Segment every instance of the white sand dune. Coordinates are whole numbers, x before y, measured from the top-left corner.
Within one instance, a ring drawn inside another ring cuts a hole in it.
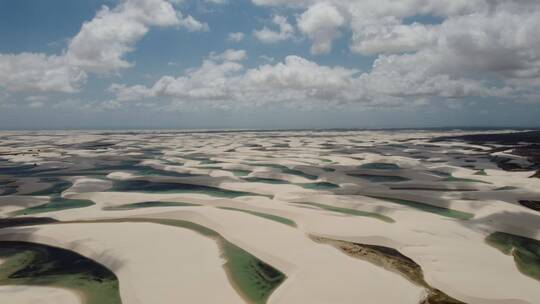
[[[59,224],[26,228],[11,228],[0,231],[0,240],[23,241],[35,242],[75,251],[104,265],[115,272],[120,282],[121,297],[124,303],[177,303],[178,299],[187,298],[200,303],[239,303],[244,302],[230,284],[222,266],[224,262],[220,256],[219,249],[214,241],[187,229],[144,223],[120,223],[104,224]],[[210,285],[213,292],[207,292]]]
[[[420,265],[428,284],[463,302],[485,304],[540,304],[540,282],[520,272],[512,256],[506,255],[484,241],[493,232],[505,232],[540,241],[540,213],[519,204],[519,200],[540,200],[540,180],[531,176],[533,171],[505,172],[489,160],[490,147],[458,142],[430,142],[431,138],[443,135],[459,135],[467,132],[423,132],[419,131],[373,132],[310,132],[164,133],[117,133],[102,135],[91,133],[61,133],[63,146],[58,146],[58,133],[32,138],[15,132],[10,141],[0,142],[0,147],[25,141],[48,152],[33,154],[31,160],[45,163],[63,161],[74,171],[104,164],[116,169],[89,176],[71,175],[59,178],[73,182],[73,186],[60,195],[65,198],[91,200],[96,204],[85,208],[52,210],[30,216],[50,217],[68,223],[0,228],[0,240],[25,240],[69,249],[100,262],[118,275],[123,303],[245,303],[223,268],[224,261],[217,241],[189,229],[140,221],[165,219],[187,221],[212,229],[222,237],[285,274],[288,278],[269,296],[268,303],[419,303],[427,292],[398,274],[363,260],[348,256],[332,246],[316,243],[310,235],[364,244],[394,248]],[[195,193],[140,189],[132,192],[110,191],[114,183],[132,181],[171,185],[183,183],[251,193],[243,196],[213,196],[211,191]],[[0,197],[0,217],[7,217],[11,212],[45,203],[47,198],[17,194]],[[161,206],[127,209],[125,205],[146,202],[173,202],[194,204],[198,206]],[[55,183],[33,176],[20,179],[24,190]],[[337,188],[306,189],[303,185],[319,182],[333,183]],[[25,302],[37,295],[30,288],[19,295]],[[245,180],[251,177],[278,179],[287,183]],[[197,175],[181,177],[163,174],[160,170]],[[130,164],[139,162],[156,170],[145,171]],[[513,157],[522,167],[530,164],[519,157]],[[13,157],[8,160],[30,161],[27,156]],[[408,204],[389,201],[383,198],[407,200]],[[296,227],[284,224],[283,218],[294,222]],[[101,148],[102,142],[115,144]],[[227,210],[222,207],[249,211]]]
[[[66,289],[38,286],[13,286],[8,285],[4,286],[0,286],[0,298],[3,303],[26,304],[33,304],[37,303],[50,304],[81,304],[82,300],[76,293]]]

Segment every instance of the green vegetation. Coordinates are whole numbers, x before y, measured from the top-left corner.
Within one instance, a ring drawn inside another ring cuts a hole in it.
[[[447,208],[435,206],[429,204],[407,200],[374,196],[369,196],[371,197],[402,205],[410,207],[423,211],[436,214],[447,217],[452,218],[463,220],[468,220],[474,217],[474,214],[469,213],[455,210]]]
[[[423,272],[420,266],[414,261],[393,248],[387,247],[364,244],[343,241],[314,236],[310,236],[313,240],[319,243],[328,244],[334,246],[344,253],[352,257],[363,260],[385,269],[399,274],[411,282],[426,289],[428,294],[421,304],[462,304],[464,303],[449,296],[440,290],[431,286],[425,281]]]
[[[491,234],[486,238],[486,242],[490,245],[496,248],[505,254],[513,256],[514,260],[519,271],[528,276],[537,280],[540,280],[540,241],[520,236],[502,232],[496,232]]]
[[[483,176],[487,176],[488,174],[484,171],[486,170],[483,169],[479,170],[475,173],[473,174],[476,175]]]
[[[289,219],[282,217],[270,214],[259,212],[249,210],[245,210],[236,208],[224,207],[218,207],[221,209],[242,212],[261,217],[270,220],[278,222],[293,227],[297,227],[296,223],[293,221]]]
[[[0,285],[52,286],[70,289],[79,292],[84,298],[84,303],[91,304],[117,304],[121,303],[118,280],[113,272],[101,265],[76,253],[66,250],[38,244],[18,242],[0,242],[0,258],[6,260],[0,267]]]
[[[395,221],[391,218],[387,216],[376,213],[368,212],[354,209],[338,207],[322,204],[310,202],[295,202],[295,204],[317,207],[324,210],[350,215],[357,216],[362,216],[374,218],[388,223],[394,223]]]

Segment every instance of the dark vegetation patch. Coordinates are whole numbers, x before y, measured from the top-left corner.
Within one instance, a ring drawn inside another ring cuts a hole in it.
[[[5,228],[15,227],[22,226],[26,226],[39,225],[46,224],[57,223],[58,221],[52,218],[42,217],[17,217],[15,218],[0,218],[0,229]]]
[[[536,211],[540,211],[540,201],[530,200],[519,200],[518,203],[528,208]]]
[[[335,240],[322,237],[310,236],[314,241],[331,245],[337,248],[344,253],[352,257],[366,261],[390,271],[397,273],[416,285],[423,287],[428,291],[428,295],[422,300],[420,304],[462,304],[464,303],[449,296],[442,291],[431,286],[425,281],[421,266],[411,259],[393,248]]]

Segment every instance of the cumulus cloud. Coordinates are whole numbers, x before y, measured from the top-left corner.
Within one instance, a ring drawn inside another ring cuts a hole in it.
[[[180,20],[180,25],[184,27],[189,31],[192,32],[203,31],[207,31],[210,29],[207,23],[203,23],[197,20],[190,15],[188,15],[188,16]]]
[[[351,77],[356,71],[338,67],[325,67],[296,56],[288,56],[284,61],[274,65],[266,64],[256,68],[248,69],[238,62],[239,56],[230,54],[239,54],[244,51],[229,50],[221,54],[211,54],[200,67],[188,70],[183,76],[178,77],[164,76],[151,87],[147,87],[139,85],[129,86],[115,84],[110,87],[109,91],[115,94],[116,98],[123,101],[138,101],[142,99],[153,97],[168,97],[190,101],[234,101],[250,103],[259,103],[303,100],[308,97],[313,98],[325,98],[337,94],[347,88]]]
[[[126,61],[125,55],[134,50],[135,44],[146,35],[150,27],[182,26],[190,30],[199,30],[204,29],[204,25],[190,16],[184,18],[167,0],[122,0],[115,8],[104,6],[99,10],[93,19],[83,24],[80,30],[70,41],[65,51],[60,55],[48,55],[40,53],[0,54],[0,86],[15,91],[54,91],[71,93],[77,91],[80,84],[84,82],[88,73],[107,74],[131,67],[133,63]]]
[[[56,91],[70,93],[75,92],[79,83],[83,82],[87,76],[85,72],[78,67],[70,65],[67,56],[48,56],[44,54],[32,53],[22,53],[17,55],[9,54],[0,54],[0,86],[8,89],[12,91]]]
[[[540,28],[540,3],[533,1],[445,0],[430,1],[418,0],[404,0],[399,2],[388,0],[347,1],[343,0],[309,0],[293,1],[271,0],[254,0],[255,4],[289,6],[302,11],[296,18],[299,32],[312,40],[312,54],[322,54],[331,51],[333,42],[346,30],[350,31],[350,50],[359,55],[377,56],[370,70],[361,72],[350,68],[325,66],[297,56],[288,56],[281,62],[264,64],[257,67],[248,68],[225,54],[211,54],[199,68],[189,70],[181,77],[166,76],[151,86],[113,86],[110,90],[121,100],[134,100],[161,97],[184,101],[208,101],[225,103],[256,104],[279,102],[288,104],[295,103],[330,104],[359,103],[371,105],[392,106],[405,103],[424,104],[433,99],[461,99],[470,97],[493,98],[514,98],[536,96],[531,86],[540,85],[540,36],[535,35],[535,29]],[[254,33],[261,41],[270,43],[291,39],[295,34],[294,28],[284,16],[276,16],[273,22],[279,30],[264,28]]]
[[[392,16],[379,19],[372,23],[364,23],[360,31],[354,31],[352,39],[351,48],[353,52],[365,55],[375,55],[383,53],[396,53],[417,51],[430,46],[435,43],[439,32],[437,27],[429,25],[420,24],[416,23],[408,25],[403,25],[400,20],[395,17]]]
[[[78,34],[70,41],[66,54],[67,60],[70,64],[89,72],[106,73],[133,65],[123,58],[125,54],[133,50],[134,44],[148,32],[150,26],[168,26],[177,25],[181,22],[170,3],[160,0],[152,0],[138,1],[132,0],[123,2],[113,9],[104,6],[92,20],[83,24]]]
[[[302,33],[306,34],[313,42],[311,49],[312,54],[322,54],[329,53],[332,48],[332,41],[340,36],[339,28],[344,25],[345,19],[337,9],[336,7],[331,4],[326,2],[322,2],[309,7],[298,19],[298,26]]]
[[[229,33],[227,40],[231,42],[238,42],[242,41],[245,37],[245,34],[241,32],[232,32],[234,33]]]
[[[295,32],[294,27],[288,21],[286,17],[278,15],[273,17],[272,22],[276,27],[277,25],[278,30],[273,30],[265,26],[261,30],[257,30],[253,33],[255,37],[259,40],[264,43],[275,43],[287,40],[293,39]]]
[[[227,4],[230,2],[227,0],[206,0],[204,1],[210,3],[214,4],[218,4],[220,5]]]
[[[288,6],[302,11],[298,18],[298,29],[312,41],[312,54],[326,53],[331,49],[333,40],[340,37],[343,27],[351,32],[350,51],[361,56],[376,56],[372,71],[361,76],[367,90],[393,96],[439,96],[456,98],[468,96],[517,96],[531,91],[540,84],[540,36],[535,33],[540,26],[540,2],[531,0],[515,1],[485,0],[436,0],[432,1],[418,0],[367,0],[359,1],[337,0],[252,0],[256,5],[275,6]]]
[[[139,102],[147,99],[162,98],[183,102],[205,102],[214,105],[258,105],[276,103],[305,107],[311,105],[335,105],[356,103],[379,106],[391,106],[408,101],[412,104],[416,101],[435,96],[441,98],[461,98],[471,96],[504,96],[511,93],[508,88],[493,88],[483,82],[441,75],[427,81],[426,70],[416,69],[415,75],[409,75],[409,68],[404,63],[398,71],[392,68],[397,56],[385,56],[377,60],[371,72],[365,72],[338,66],[324,66],[298,56],[288,56],[281,62],[273,64],[265,64],[252,68],[247,68],[239,62],[246,56],[244,51],[228,50],[220,54],[210,54],[200,67],[187,70],[181,77],[165,76],[150,86],[113,84],[109,89],[117,100]]]
[[[352,60],[373,60],[371,68],[362,72],[349,67],[328,66],[291,54],[283,58],[259,57],[260,66],[246,66],[247,53],[241,49],[209,54],[200,66],[169,76],[164,76],[154,83],[134,85],[114,84],[108,90],[120,101],[135,101],[160,98],[181,102],[197,101],[228,104],[294,103],[356,103],[394,105],[406,102],[424,103],[432,99],[458,99],[472,97],[537,99],[540,83],[540,36],[536,33],[540,25],[540,2],[532,0],[361,0],[251,0],[255,5],[279,7],[269,23],[253,32],[253,36],[264,43],[275,43],[304,38],[310,43],[313,55],[330,53],[337,38],[347,39]],[[36,53],[0,54],[0,85],[14,91],[45,91],[76,92],[91,73],[108,75],[133,66],[126,56],[152,27],[182,27],[189,31],[208,30],[208,25],[180,12],[173,7],[179,0],[123,0],[114,8],[103,7],[93,19],[85,23],[61,54],[51,55]],[[239,42],[245,38],[245,33],[237,32],[227,35],[228,42]]]
[[[242,61],[246,59],[247,57],[247,52],[244,50],[239,50],[229,49],[221,53],[217,54],[213,52],[209,56],[210,59],[216,61]]]

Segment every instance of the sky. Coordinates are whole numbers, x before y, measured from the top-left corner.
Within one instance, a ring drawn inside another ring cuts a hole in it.
[[[332,128],[513,127],[540,127],[540,0],[166,0],[26,0],[22,1],[0,0],[0,129],[189,129],[246,128],[253,129]]]

